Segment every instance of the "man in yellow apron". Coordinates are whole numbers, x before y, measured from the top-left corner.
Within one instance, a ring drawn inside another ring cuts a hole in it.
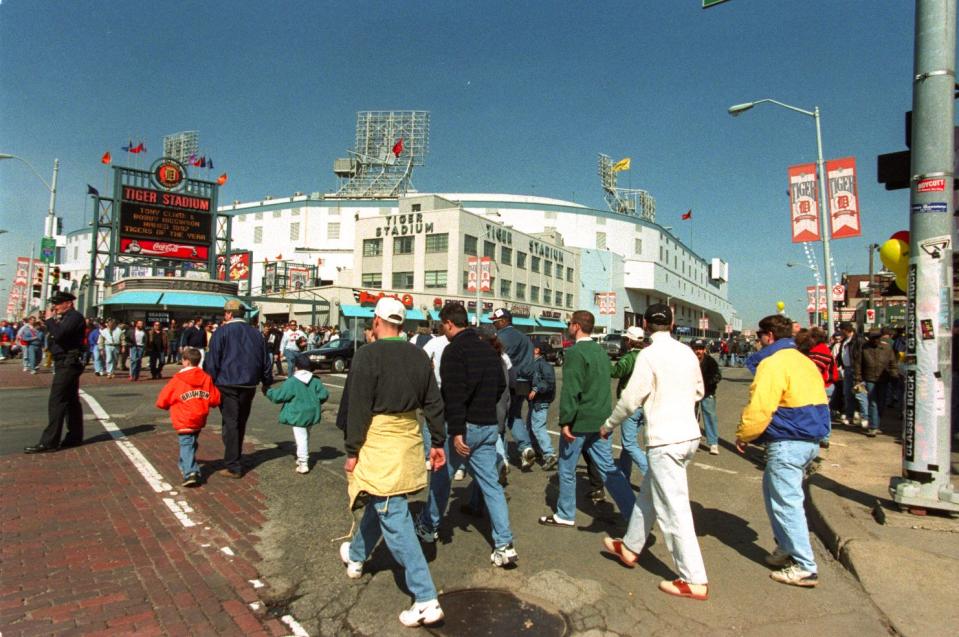
[[[446,437],[443,404],[429,360],[424,352],[407,341],[401,334],[406,308],[396,299],[384,297],[375,306],[372,330],[376,340],[356,351],[345,391],[349,396],[346,436],[346,464],[351,510],[365,508],[359,527],[351,540],[340,545],[340,555],[351,578],[361,578],[363,566],[381,537],[405,573],[407,588],[416,597],[413,606],[400,614],[399,619],[406,626],[437,623],[443,619],[443,612],[408,509],[407,496],[427,487],[427,475],[424,467],[422,434],[415,410],[422,409],[429,425],[431,437],[430,459],[433,471],[443,468],[446,461],[443,449]]]

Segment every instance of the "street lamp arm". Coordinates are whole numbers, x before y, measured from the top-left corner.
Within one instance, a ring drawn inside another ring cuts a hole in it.
[[[15,159],[25,164],[44,185],[49,192],[53,190],[49,183],[43,178],[30,162],[18,156],[4,153],[0,153],[0,160],[7,159]]]
[[[812,117],[816,116],[815,112],[796,107],[771,98],[762,99],[732,106],[728,110],[729,114],[735,117],[745,111],[750,109],[759,104],[766,103],[771,103],[790,110]]]

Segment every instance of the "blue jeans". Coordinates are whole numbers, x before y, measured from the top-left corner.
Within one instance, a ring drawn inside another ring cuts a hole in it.
[[[825,387],[827,398],[827,405],[830,406],[831,411],[832,399],[835,392],[836,384],[832,384]],[[823,441],[828,443],[830,439],[832,427],[832,417],[829,420],[827,435],[823,438]]]
[[[576,509],[576,481],[575,470],[581,454],[587,453],[602,476],[605,486],[615,501],[622,515],[627,522],[635,504],[635,496],[626,478],[613,461],[611,445],[608,439],[604,439],[597,433],[576,433],[573,441],[567,441],[565,437],[560,437],[558,470],[559,476],[559,494],[557,502],[556,515],[566,521],[574,521]]]
[[[144,349],[142,346],[131,346],[129,352],[129,361],[130,377],[138,380],[141,370],[143,353]]]
[[[648,470],[648,460],[645,452],[640,446],[638,441],[640,428],[644,425],[644,415],[641,408],[624,420],[621,426],[621,436],[622,450],[617,461],[617,465],[626,479],[630,479],[634,462],[644,476]]]
[[[114,345],[106,345],[104,348],[104,352],[106,372],[113,375],[118,358],[118,348]]]
[[[284,356],[286,360],[287,364],[287,376],[292,377],[295,371],[294,363],[296,356],[298,356],[300,352],[298,349],[285,349],[284,352]]]
[[[419,520],[421,525],[433,531],[438,528],[446,511],[451,491],[452,476],[456,469],[463,461],[462,457],[455,453],[451,453],[451,441],[448,436],[444,448],[447,462],[440,470],[430,472],[428,500],[421,512]],[[424,421],[423,426],[424,441],[427,451],[427,460],[431,446],[428,425]],[[454,457],[461,459],[454,467]]]
[[[179,466],[184,478],[193,473],[200,473],[200,469],[196,461],[196,452],[198,445],[198,434],[178,434],[179,450]]]
[[[809,531],[804,509],[803,479],[805,470],[818,454],[818,443],[813,441],[782,440],[768,443],[766,450],[766,465],[763,477],[763,496],[766,509],[778,547],[789,554],[800,567],[809,572],[816,573],[817,569],[809,537]]]
[[[527,400],[527,396],[513,393],[510,397],[509,409],[506,421],[520,454],[526,449],[531,447],[530,437],[526,422],[522,417],[522,406]]]
[[[104,372],[104,364],[103,357],[101,351],[98,347],[91,347],[95,373],[100,374]]]
[[[496,447],[498,433],[496,425],[483,426],[467,423],[465,441],[470,450],[470,454],[467,460],[467,469],[482,494],[491,522],[493,546],[497,548],[510,544],[513,540],[508,513],[508,507],[504,491],[498,480],[498,469],[500,457]]]
[[[437,598],[437,593],[425,558],[416,536],[405,494],[387,497],[370,496],[370,501],[366,506],[359,526],[350,543],[349,556],[350,561],[364,562],[369,558],[378,541],[382,537],[394,558],[404,570],[406,586],[414,596],[416,602],[426,602]]]
[[[24,369],[35,372],[42,358],[43,349],[41,344],[38,341],[36,345],[32,343],[23,348],[24,360]]]
[[[541,453],[545,456],[554,456],[555,452],[551,442],[550,435],[547,429],[547,422],[549,407],[549,403],[541,402],[530,402],[527,415],[530,428],[538,444]]]
[[[700,401],[700,405],[704,426],[704,430],[708,445],[718,445],[719,441],[717,425],[716,400],[715,394],[710,396],[706,396]]]
[[[865,382],[867,393],[869,429],[874,430],[878,430],[880,425],[880,419],[881,413],[885,406],[887,382],[882,381],[876,382]]]
[[[868,403],[867,394],[862,392],[854,392],[853,387],[856,385],[854,375],[854,370],[851,368],[845,368],[843,382],[844,409],[844,413],[848,420],[852,418],[857,404],[862,418],[868,418]]]

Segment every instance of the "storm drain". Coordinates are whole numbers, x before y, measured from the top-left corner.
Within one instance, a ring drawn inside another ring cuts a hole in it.
[[[446,618],[441,625],[429,627],[429,632],[435,635],[465,637],[482,636],[531,635],[547,637],[564,637],[571,632],[566,618],[562,613],[548,610],[540,606],[521,599],[509,591],[494,589],[479,588],[453,591],[438,596]]]

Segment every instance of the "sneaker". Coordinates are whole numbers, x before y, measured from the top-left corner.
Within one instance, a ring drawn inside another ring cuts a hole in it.
[[[770,566],[781,568],[786,566],[792,559],[790,553],[783,551],[779,546],[775,546],[773,552],[764,557],[764,561]]]
[[[605,495],[605,491],[603,488],[601,488],[588,492],[588,496],[594,505],[602,503],[606,501]]]
[[[309,463],[305,462],[297,461],[295,470],[297,474],[305,474],[309,473],[310,469],[308,464]]]
[[[200,479],[200,475],[197,473],[192,473],[187,475],[181,484],[181,486],[186,487],[194,487],[199,485]]]
[[[422,542],[432,544],[438,539],[438,532],[427,528],[418,518],[414,523],[414,528],[417,536]]]
[[[431,461],[429,459],[425,460],[425,467],[427,472],[430,472],[432,469],[432,465]]]
[[[878,430],[876,429],[868,429],[866,432],[866,436],[871,438],[877,436]]]
[[[460,467],[454,472],[453,479],[455,481],[460,481],[464,480],[466,473],[465,467]]]
[[[425,602],[417,602],[413,604],[411,608],[400,613],[399,618],[400,622],[405,626],[412,627],[437,623],[443,619],[444,615],[437,599],[433,599]]]
[[[864,419],[860,421],[860,425],[861,429],[866,430],[870,429],[869,428],[869,421],[865,419]]]
[[[822,449],[829,449],[830,447],[830,441],[825,439],[824,439],[819,442],[819,447]]]
[[[350,546],[350,542],[343,542],[340,547],[339,551],[341,559],[347,568],[347,576],[352,579],[359,579],[363,573],[363,563],[350,560],[349,554]]]
[[[818,583],[818,577],[817,573],[808,572],[796,564],[791,564],[778,571],[773,571],[770,575],[771,579],[780,583],[803,587],[815,587]]]
[[[535,460],[535,451],[531,447],[524,450],[521,454],[521,468],[524,472],[530,470]]]
[[[518,561],[518,555],[514,548],[512,542],[502,547],[496,548],[492,553],[490,557],[492,564],[498,567],[503,567],[514,564]]]
[[[714,444],[716,445],[710,445],[709,448],[709,454],[712,455],[719,455],[719,448],[718,444]]]
[[[849,420],[847,416],[843,414],[843,415],[840,416],[840,423],[844,426],[849,426]]]
[[[553,470],[557,467],[558,461],[556,456],[551,454],[552,455],[547,455],[544,459],[542,467],[543,471],[549,471]]]

